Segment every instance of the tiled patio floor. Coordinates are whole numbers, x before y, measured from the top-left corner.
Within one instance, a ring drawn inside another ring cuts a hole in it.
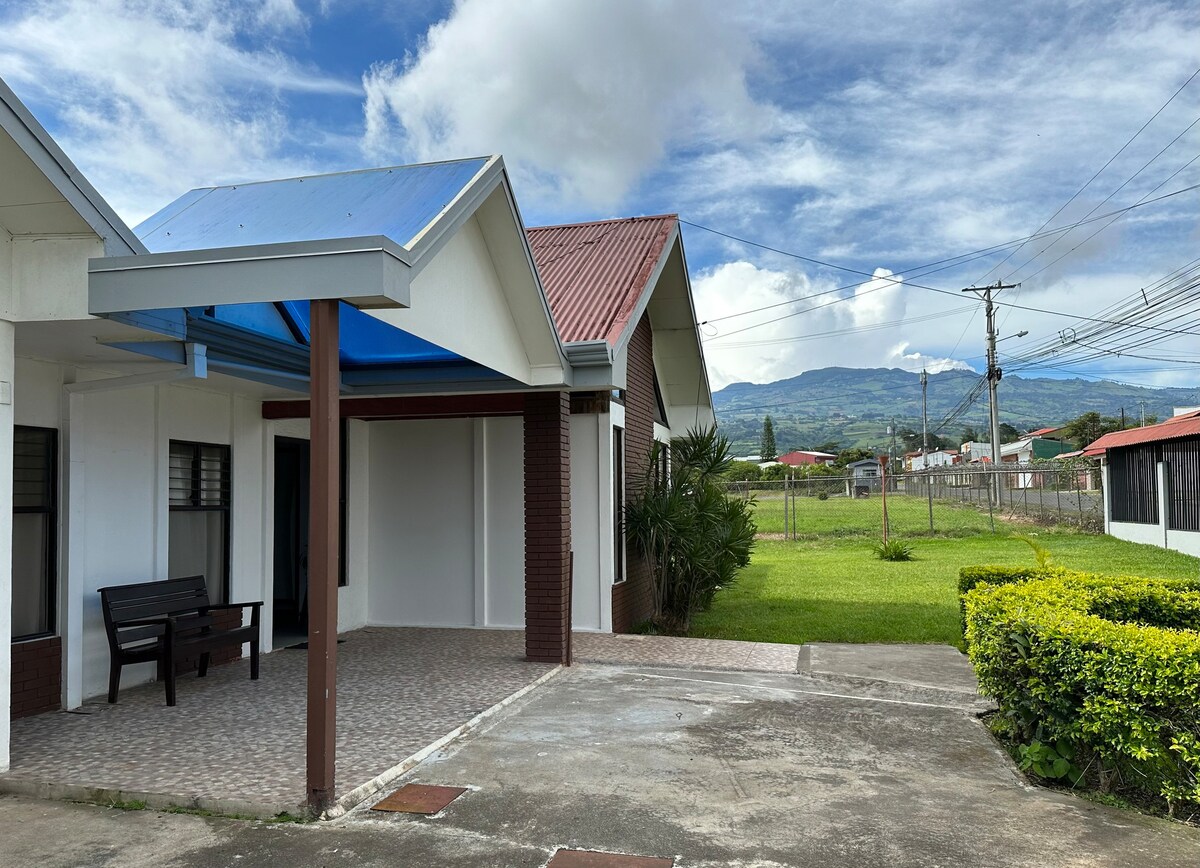
[[[0,776],[0,788],[35,793],[47,783],[46,794],[93,799],[154,797],[157,802],[266,814],[296,810],[305,799],[305,751],[306,651],[285,649],[263,656],[260,681],[249,681],[247,660],[212,669],[207,679],[184,676],[179,683],[178,706],[168,709],[159,683],[123,690],[115,707],[97,697],[75,713],[59,712],[12,722],[11,772]],[[338,651],[337,797],[379,776],[480,713],[550,672],[554,666],[525,662],[523,631],[413,628],[366,628],[343,635]],[[799,646],[664,637],[579,633],[573,638],[577,663],[795,673]],[[86,790],[109,791],[104,797]]]
[[[263,812],[296,809],[305,798],[305,753],[306,651],[287,649],[263,656],[260,681],[249,681],[247,660],[212,669],[206,679],[181,678],[177,707],[166,707],[159,683],[123,690],[118,705],[110,706],[101,698],[86,703],[83,712],[46,714],[13,722],[10,779],[114,790],[124,793],[170,795],[178,804],[211,802]],[[379,775],[555,668],[524,661],[522,631],[367,628],[346,634],[338,649],[337,793],[339,797]]]

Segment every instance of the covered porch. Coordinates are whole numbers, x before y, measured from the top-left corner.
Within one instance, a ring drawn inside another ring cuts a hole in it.
[[[156,807],[178,806],[263,817],[304,812],[305,780],[307,655],[304,649],[286,649],[264,656],[260,681],[250,681],[247,660],[213,668],[205,679],[181,676],[178,706],[165,707],[161,685],[150,683],[123,691],[116,706],[97,697],[72,710],[13,721],[10,772],[0,776],[0,790],[101,802],[143,802]],[[409,767],[405,761],[556,671],[556,665],[525,660],[523,631],[368,627],[343,634],[338,648],[337,769],[334,802],[347,807],[376,792]]]
[[[17,720],[12,727],[12,770],[0,776],[0,792],[116,804],[142,803],[156,808],[180,807],[267,818],[304,812],[306,652],[301,649],[285,649],[263,657],[261,681],[249,681],[247,660],[213,669],[205,679],[182,677],[177,707],[164,707],[161,685],[150,683],[123,692],[117,706],[97,697],[76,709]],[[556,664],[530,662],[525,659],[523,630],[367,627],[341,634],[338,654],[337,778],[332,815],[393,788],[396,779],[458,737],[490,723],[490,719],[565,670]],[[573,636],[576,659],[588,670],[643,666],[720,672],[794,674],[799,666],[801,646],[641,635],[580,633]],[[612,720],[619,720],[622,710],[614,706]]]

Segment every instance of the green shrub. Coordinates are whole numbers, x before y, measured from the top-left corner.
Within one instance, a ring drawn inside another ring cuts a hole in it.
[[[1040,578],[1030,577],[1001,584],[982,581],[965,595],[968,647],[982,690],[997,700],[1008,736],[1019,746],[1023,764],[1044,776],[1076,778],[1085,772],[1103,790],[1120,789],[1164,797],[1169,805],[1182,801],[1200,803],[1200,607],[1200,582],[1058,573]]]
[[[958,586],[960,613],[960,626],[965,635],[966,623],[965,595],[979,585],[997,586],[1017,583],[1039,578],[1044,578],[1065,572],[1058,570],[1046,570],[1036,567],[1021,567],[990,565],[963,566],[959,572]]]
[[[686,436],[672,440],[670,447],[670,475],[665,479],[653,474],[661,444],[654,444],[643,485],[634,500],[626,506],[624,520],[627,533],[641,555],[647,557],[653,582],[652,627],[665,634],[687,633],[693,613],[708,607],[717,591],[731,583],[740,569],[747,567],[757,531],[752,515],[754,501],[728,497],[721,479],[730,465],[728,441],[713,428],[689,430]]]
[[[902,561],[909,561],[913,559],[912,546],[901,540],[893,539],[876,545],[873,550],[876,557],[881,560],[897,562]]]

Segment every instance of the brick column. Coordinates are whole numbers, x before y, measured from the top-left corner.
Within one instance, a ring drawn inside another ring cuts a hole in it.
[[[569,451],[570,429],[570,395],[565,392],[527,393],[524,414],[525,589],[526,601],[525,620],[526,656],[531,661],[567,663],[570,616],[570,562],[571,540]]]

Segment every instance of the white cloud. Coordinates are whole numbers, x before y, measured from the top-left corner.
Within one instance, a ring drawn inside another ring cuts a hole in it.
[[[698,274],[692,283],[705,340],[705,352],[714,389],[738,381],[767,382],[795,376],[804,371],[829,366],[864,367],[899,367],[910,371],[926,367],[932,371],[971,368],[966,362],[911,349],[938,346],[944,339],[947,319],[941,313],[964,308],[950,299],[948,305],[923,293],[914,296],[887,268],[876,268],[873,277],[850,289],[837,291],[834,284],[814,280],[801,271],[767,269],[746,261],[732,261]],[[775,305],[768,310],[742,317],[725,318],[742,311]],[[793,304],[782,304],[798,297],[808,300]],[[965,323],[965,314],[955,321]],[[921,320],[931,314],[938,318]]]
[[[460,0],[446,20],[432,27],[420,47],[401,62],[377,64],[363,77],[366,91],[364,149],[376,159],[390,155],[432,159],[501,152],[521,177],[521,194],[539,193],[604,206],[618,204],[633,186],[674,149],[710,149],[777,131],[779,120],[773,108],[757,103],[746,90],[746,75],[758,56],[748,35],[721,22],[717,4],[666,0],[657,3],[561,2],[554,0]],[[816,171],[814,156],[797,153],[795,171],[802,175]]]
[[[284,155],[292,129],[285,94],[359,94],[357,83],[337,80],[288,57],[270,40],[305,28],[304,16],[291,0],[244,3],[233,0],[144,0],[133,5],[112,0],[41,0],[4,17],[0,29],[0,72],[27,101],[52,105],[62,128],[53,130],[61,144],[123,216],[134,223],[190,187],[219,181],[275,176],[308,167],[303,162]]]

